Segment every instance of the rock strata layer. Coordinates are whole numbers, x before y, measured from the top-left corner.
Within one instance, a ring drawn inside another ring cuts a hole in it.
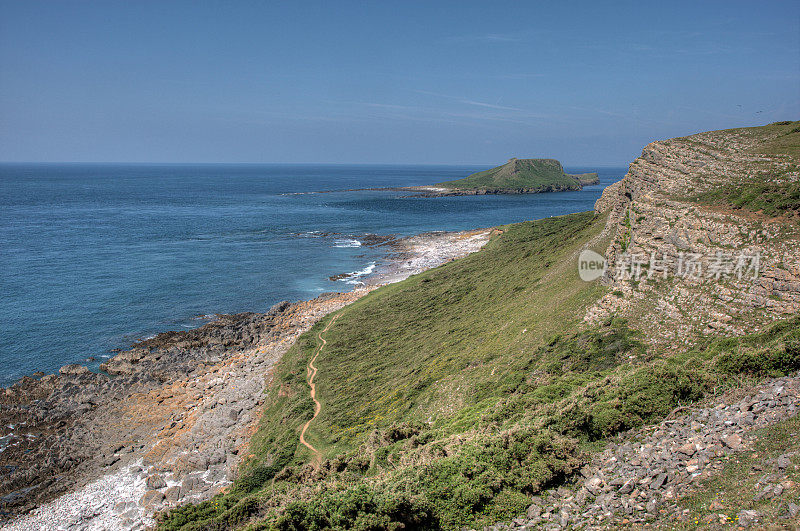
[[[773,320],[800,312],[800,225],[788,220],[706,204],[694,199],[700,193],[755,179],[771,180],[777,184],[800,180],[795,160],[787,155],[760,154],[759,148],[766,139],[741,130],[712,132],[650,143],[632,164],[622,180],[606,188],[595,206],[596,213],[608,216],[606,232],[612,241],[605,252],[608,268],[604,280],[612,289],[585,314],[587,323],[601,322],[612,315],[628,317],[652,344],[663,349],[686,348],[698,338],[711,335],[737,335],[758,330]]]

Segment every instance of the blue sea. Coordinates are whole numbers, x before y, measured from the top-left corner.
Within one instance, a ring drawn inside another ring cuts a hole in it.
[[[603,187],[623,177],[626,168],[567,168],[568,172],[600,171],[601,184],[580,191],[532,195],[408,198],[404,192],[355,191],[318,194],[306,193],[324,190],[423,185],[459,178],[489,166],[287,165],[202,165],[0,164],[0,386],[37,371],[53,372],[67,363],[85,363],[94,369],[116,349],[159,332],[200,326],[210,314],[265,310],[278,301],[313,298],[321,292],[346,290],[353,286],[327,278],[340,273],[366,271],[383,257],[381,250],[360,245],[360,238],[369,233],[404,236],[422,232],[466,230],[592,209]]]

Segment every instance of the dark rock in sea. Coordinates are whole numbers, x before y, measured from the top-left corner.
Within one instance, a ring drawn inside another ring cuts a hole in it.
[[[397,240],[397,236],[393,235],[381,235],[369,233],[363,235],[357,236],[358,240],[362,243],[360,244],[371,247],[377,247],[394,244]]]

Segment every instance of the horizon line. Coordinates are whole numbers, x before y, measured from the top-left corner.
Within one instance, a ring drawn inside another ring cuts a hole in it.
[[[499,165],[495,162],[487,163],[451,162],[421,163],[397,162],[241,162],[207,162],[170,161],[166,162],[158,161],[12,161],[0,161],[0,165],[78,165],[82,164],[89,165],[252,165],[303,165],[308,166],[312,165],[339,166],[485,166],[493,167]],[[563,166],[608,168],[617,168],[628,166],[630,162],[614,164],[562,163]],[[544,157],[530,157],[534,158],[546,158]]]

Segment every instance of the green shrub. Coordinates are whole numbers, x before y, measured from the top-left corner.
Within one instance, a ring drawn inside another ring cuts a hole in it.
[[[274,523],[274,529],[290,531],[326,529],[372,531],[399,529],[439,529],[438,522],[433,515],[431,508],[424,500],[411,498],[401,494],[387,493],[365,484],[341,490],[328,491],[311,500],[297,501],[288,504]]]
[[[701,203],[712,204],[726,204],[738,209],[743,209],[755,212],[760,211],[769,216],[779,216],[784,215],[797,216],[800,212],[800,183],[794,182],[765,182],[764,177],[760,177],[757,181],[735,184],[726,184],[719,188],[696,195],[692,199]],[[778,177],[766,177],[768,179]]]
[[[566,410],[555,423],[565,433],[584,439],[599,440],[662,418],[678,405],[689,403],[702,397],[714,387],[715,381],[702,371],[685,366],[659,360],[627,373],[616,381],[609,380],[589,389]]]
[[[786,342],[782,348],[778,347],[761,351],[750,351],[727,353],[722,354],[716,361],[717,368],[723,372],[731,374],[744,374],[760,376],[778,376],[800,370],[800,339],[792,338]]]
[[[582,463],[575,440],[546,431],[530,428],[517,428],[471,441],[457,453],[408,471],[406,479],[409,484],[415,485],[432,504],[444,527],[449,529],[475,524],[473,514],[499,518],[506,514],[518,514],[526,509],[528,497],[549,485],[559,483]]]
[[[185,505],[172,509],[167,513],[159,517],[159,529],[173,531],[182,530],[186,531],[191,530],[225,529],[234,527],[243,522],[258,511],[258,502],[254,497],[248,497],[242,498],[235,493],[225,495],[218,495],[211,499],[196,505]]]

